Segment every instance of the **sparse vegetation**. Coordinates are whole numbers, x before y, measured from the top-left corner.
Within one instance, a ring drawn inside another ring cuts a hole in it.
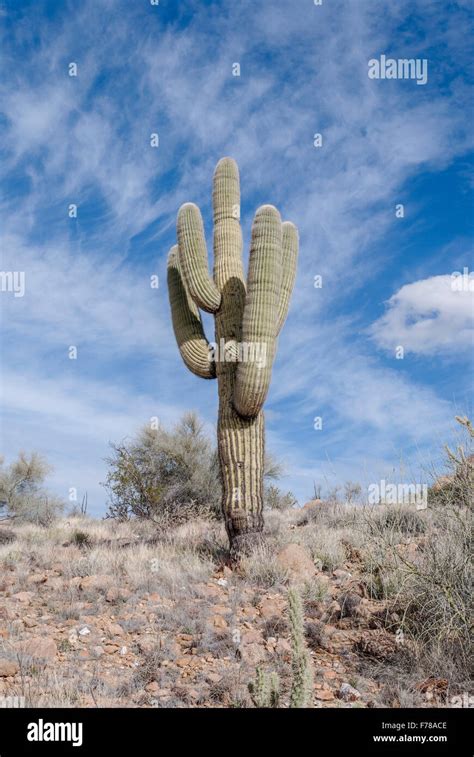
[[[50,525],[54,520],[64,509],[64,502],[48,492],[44,486],[45,479],[52,469],[45,460],[37,453],[33,453],[29,456],[21,452],[16,460],[6,467],[2,458],[0,461],[0,519],[17,519],[24,522],[31,522],[45,526]]]
[[[124,520],[134,517],[152,520],[164,528],[202,515],[215,517],[219,514],[221,491],[217,456],[203,430],[202,426],[195,413],[187,413],[172,431],[159,428],[143,427],[135,440],[112,445],[113,455],[107,459],[109,471],[104,485],[109,492],[110,500],[108,516]]]
[[[274,509],[267,518],[266,541],[231,569],[228,564],[227,539],[223,522],[207,515],[182,522],[170,519],[166,528],[157,529],[155,520],[139,517],[98,520],[80,514],[42,524],[18,516],[0,530],[0,671],[0,694],[24,696],[30,706],[171,706],[262,707],[339,706],[449,706],[451,697],[469,691],[468,675],[471,607],[469,556],[472,515],[465,503],[472,497],[469,475],[462,478],[466,491],[417,511],[415,505],[363,505],[326,501],[301,513],[300,509]],[[280,557],[290,545],[303,562],[300,578]],[[338,696],[349,685],[357,689],[346,701]],[[469,460],[468,450],[463,447],[455,456]],[[81,660],[79,681],[77,658]]]

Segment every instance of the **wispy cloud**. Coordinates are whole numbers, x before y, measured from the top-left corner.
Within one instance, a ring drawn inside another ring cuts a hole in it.
[[[175,213],[182,201],[201,203],[211,248],[210,184],[215,161],[227,153],[238,159],[241,171],[245,240],[257,204],[271,202],[300,227],[301,247],[299,270],[290,316],[282,334],[268,405],[269,440],[293,464],[289,482],[303,498],[313,469],[329,459],[340,477],[394,462],[403,447],[415,459],[419,444],[428,453],[448,428],[453,409],[448,389],[388,360],[374,345],[391,350],[394,340],[420,356],[442,353],[448,364],[470,336],[465,297],[449,298],[441,277],[424,270],[424,259],[402,260],[406,284],[392,283],[386,267],[398,258],[400,238],[415,229],[423,199],[409,186],[421,174],[445,172],[473,146],[465,116],[467,49],[464,20],[469,4],[457,1],[454,14],[432,2],[380,2],[378,14],[369,3],[282,4],[245,2],[210,6],[188,1],[175,8],[130,5],[119,14],[113,1],[79,3],[70,2],[50,20],[41,1],[30,8],[35,24],[16,7],[3,17],[5,75],[0,86],[3,114],[2,269],[26,271],[25,298],[2,297],[4,373],[3,395],[9,420],[4,426],[2,443],[9,456],[24,446],[45,449],[55,464],[59,490],[81,470],[85,488],[95,491],[105,469],[100,460],[109,438],[121,438],[155,411],[169,420],[190,404],[214,422],[216,403],[213,388],[189,375],[179,361],[170,324],[164,275],[166,254],[175,237]],[[430,58],[430,83],[424,88],[411,82],[372,82],[367,75],[367,60],[385,51]],[[446,271],[450,244],[432,239],[430,256]],[[395,204],[404,203],[408,215],[403,222],[395,218]],[[324,432],[313,431],[312,417],[324,416]],[[78,361],[68,360],[68,346],[78,346]],[[78,204],[78,219],[67,217],[70,203]],[[68,77],[69,62],[77,62],[78,77]],[[150,134],[159,133],[159,149],[150,147]],[[158,290],[149,286],[152,273],[161,277]],[[232,63],[241,63],[241,77],[232,77]],[[321,149],[312,144],[317,131],[324,137]],[[313,288],[314,275],[322,275],[323,289]]]

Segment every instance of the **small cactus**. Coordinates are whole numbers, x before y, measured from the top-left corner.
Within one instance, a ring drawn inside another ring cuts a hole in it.
[[[274,672],[270,674],[267,673],[259,666],[256,671],[256,676],[255,681],[250,683],[248,687],[255,707],[260,708],[278,708],[280,696],[280,684],[278,674]]]
[[[217,430],[219,459],[223,489],[222,507],[232,555],[237,556],[259,541],[263,528],[264,421],[262,408],[269,388],[278,335],[286,318],[295,278],[298,249],[297,228],[290,222],[282,223],[278,210],[269,204],[259,207],[253,222],[248,274],[245,279],[242,262],[242,234],[240,224],[240,185],[237,164],[230,158],[222,158],[215,169],[213,188],[214,232],[214,262],[213,277],[209,273],[203,223],[198,207],[189,202],[179,209],[177,224],[178,243],[170,251],[168,261],[168,288],[174,332],[182,358],[189,370],[201,378],[218,380],[219,406]],[[206,338],[199,309],[215,315],[215,344],[224,354],[215,355],[215,349]]]
[[[304,630],[304,617],[302,600],[299,591],[293,587],[288,590],[288,605],[292,646],[292,685],[290,695],[290,708],[305,708],[311,705],[313,693],[313,674],[309,652],[306,644]]]

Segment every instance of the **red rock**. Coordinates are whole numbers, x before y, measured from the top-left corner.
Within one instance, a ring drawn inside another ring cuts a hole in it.
[[[207,674],[206,679],[209,683],[214,683],[214,684],[218,683],[222,680],[222,676],[216,673],[212,673]]]
[[[33,592],[27,591],[22,591],[15,594],[14,594],[12,598],[23,603],[29,603],[33,597],[34,596]]]
[[[198,700],[201,698],[201,694],[195,689],[189,689],[187,693],[187,696],[194,700]]]
[[[242,659],[246,662],[252,665],[257,665],[261,662],[266,659],[266,652],[265,647],[261,644],[253,643],[242,645],[240,650]]]
[[[257,616],[258,614],[256,608],[252,606],[246,606],[242,608],[241,609],[241,615],[246,618],[253,620],[258,617]]]
[[[125,633],[122,627],[117,623],[111,622],[106,625],[106,632],[111,636],[119,636],[121,637],[125,635]]]
[[[263,600],[259,605],[260,614],[263,618],[268,619],[282,614],[282,608],[281,603],[274,599],[267,598]]]
[[[283,568],[287,570],[290,577],[294,580],[307,580],[313,577],[315,573],[315,566],[308,551],[301,545],[294,543],[290,543],[281,550],[277,556],[277,561]]]
[[[19,671],[19,667],[17,663],[6,659],[0,658],[0,677],[7,677],[14,676]]]
[[[150,594],[149,593],[148,600],[155,603],[160,603],[162,598],[160,597],[162,596],[155,592]]]
[[[137,645],[140,652],[145,655],[150,654],[157,648],[157,639],[155,636],[147,635],[142,635],[137,641]]]
[[[185,656],[178,658],[176,661],[176,665],[181,668],[185,668],[189,666],[191,661],[191,657],[189,656]]]
[[[225,615],[230,613],[231,612],[230,608],[224,605],[215,605],[211,608],[215,614],[221,615]]]
[[[316,691],[315,694],[316,699],[317,699],[321,701],[331,701],[335,699],[333,692],[327,689],[321,689],[320,691]]]
[[[454,478],[453,476],[444,475],[437,478],[431,487],[433,492],[438,492],[452,485]]]
[[[241,643],[244,645],[252,643],[262,643],[263,640],[261,632],[253,629],[242,634],[241,639]]]
[[[82,578],[79,585],[81,590],[90,590],[103,591],[107,589],[110,585],[111,581],[111,577],[107,575],[101,574],[96,574],[98,575],[93,575]]]
[[[211,585],[202,584],[198,584],[196,588],[199,590],[200,596],[211,599],[216,598],[221,598],[223,595],[222,590],[219,586],[211,584]]]
[[[53,591],[57,591],[63,588],[64,584],[63,579],[59,577],[49,577],[46,583],[47,588],[53,590]]]
[[[158,683],[156,681],[152,681],[145,686],[145,690],[150,693],[156,694],[160,691],[160,687]]]
[[[27,583],[31,585],[31,584],[36,585],[42,584],[46,582],[48,577],[44,574],[34,574],[30,576],[29,576],[27,580]]]
[[[228,628],[228,624],[226,620],[220,615],[214,615],[212,618],[212,623],[215,628],[226,629]]]
[[[53,660],[56,656],[58,652],[57,645],[53,638],[49,637],[33,637],[19,643],[18,646],[22,653],[31,658],[47,660]]]
[[[170,698],[168,697],[172,694],[171,689],[167,688],[162,688],[157,691],[157,696],[161,698]]]
[[[120,595],[119,590],[115,587],[111,587],[107,590],[106,595],[106,601],[110,603],[116,602],[119,599]]]

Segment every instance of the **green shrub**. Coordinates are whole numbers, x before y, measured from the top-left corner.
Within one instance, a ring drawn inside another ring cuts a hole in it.
[[[205,434],[202,425],[194,413],[187,413],[171,432],[161,428],[155,429],[145,426],[131,442],[111,445],[114,454],[106,460],[109,470],[104,485],[109,492],[109,503],[108,516],[123,519],[134,517],[151,519],[157,522],[181,522],[198,515],[217,516],[220,512],[221,489],[217,456]]]

